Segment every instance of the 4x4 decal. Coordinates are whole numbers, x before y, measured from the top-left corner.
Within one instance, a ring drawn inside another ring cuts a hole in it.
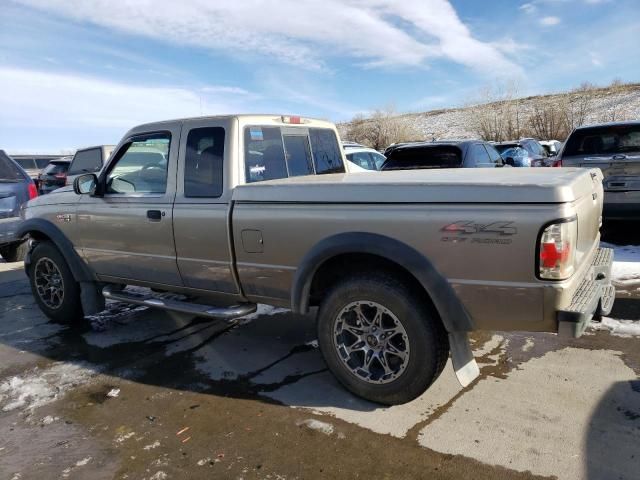
[[[483,224],[472,221],[461,220],[445,226],[440,230],[452,235],[442,237],[441,241],[445,242],[460,243],[470,241],[470,243],[493,244],[509,244],[513,241],[508,238],[499,238],[512,236],[518,233],[513,221],[499,221]],[[485,237],[476,236],[476,234],[486,235],[487,234],[493,234],[493,236]]]

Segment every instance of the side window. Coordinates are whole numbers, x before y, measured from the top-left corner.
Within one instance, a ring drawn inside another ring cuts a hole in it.
[[[471,145],[467,154],[467,159],[465,162],[465,166],[470,167],[477,167],[486,166],[490,163],[490,159],[487,153],[482,144],[475,144]]]
[[[191,128],[187,138],[184,173],[184,189],[185,197],[208,198],[217,198],[222,195],[223,187],[223,169],[225,130],[221,127]]]
[[[103,166],[101,149],[97,148],[86,150],[78,151],[75,155],[70,166],[69,175],[75,175],[85,173],[93,173],[99,171]]]
[[[170,133],[157,133],[148,135],[134,137],[131,142],[124,145],[119,151],[114,165],[107,176],[106,189],[107,193],[123,194],[140,193],[165,193],[167,184],[168,159],[170,143]]]
[[[502,162],[502,158],[498,152],[492,145],[486,144],[484,146],[486,149],[490,159],[494,164],[501,164]]]
[[[357,152],[349,155],[351,161],[360,167],[366,169],[371,169],[369,158],[369,154],[366,152]]]

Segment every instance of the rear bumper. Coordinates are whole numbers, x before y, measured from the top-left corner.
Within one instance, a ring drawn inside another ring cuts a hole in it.
[[[565,308],[558,310],[556,314],[559,335],[576,338],[581,336],[591,320],[609,314],[612,308],[615,297],[615,289],[611,283],[611,271],[613,260],[613,250],[608,248],[599,248],[590,267],[573,296],[569,305]]]
[[[17,233],[18,226],[19,226],[22,220],[18,217],[8,217],[10,218],[0,219],[0,245],[4,245],[19,240]]]

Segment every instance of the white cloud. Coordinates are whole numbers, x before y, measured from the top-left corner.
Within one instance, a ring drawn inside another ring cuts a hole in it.
[[[547,16],[540,19],[540,24],[544,26],[554,26],[558,25],[561,21],[559,17],[555,16]]]
[[[213,92],[197,91],[175,87],[138,86],[92,78],[66,74],[50,73],[6,67],[0,67],[0,90],[3,94],[0,98],[0,128],[37,128],[48,131],[68,127],[91,129],[103,127],[127,129],[137,124],[171,118],[219,113],[227,113],[247,109],[240,101],[235,102],[233,97],[223,91],[232,87],[209,87]]]
[[[268,2],[257,0],[184,0],[180,2],[157,2],[150,0],[123,0],[116,6],[109,0],[17,0],[22,3],[80,21],[84,21],[136,35],[141,35],[164,41],[222,51],[228,54],[266,56],[310,69],[324,69],[326,58],[338,54],[351,56],[373,66],[403,65],[418,66],[434,58],[445,58],[482,71],[519,73],[520,69],[490,44],[475,39],[447,0],[407,0],[400,2],[389,0],[275,0]],[[404,30],[399,24],[412,26]]]
[[[535,4],[533,3],[526,3],[522,5],[518,8],[527,14],[532,14],[536,12],[537,8]]]

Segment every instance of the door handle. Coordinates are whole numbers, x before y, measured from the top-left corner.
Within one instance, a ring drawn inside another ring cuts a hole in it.
[[[163,213],[159,210],[148,210],[147,213],[147,218],[151,221],[160,221],[163,215]]]

